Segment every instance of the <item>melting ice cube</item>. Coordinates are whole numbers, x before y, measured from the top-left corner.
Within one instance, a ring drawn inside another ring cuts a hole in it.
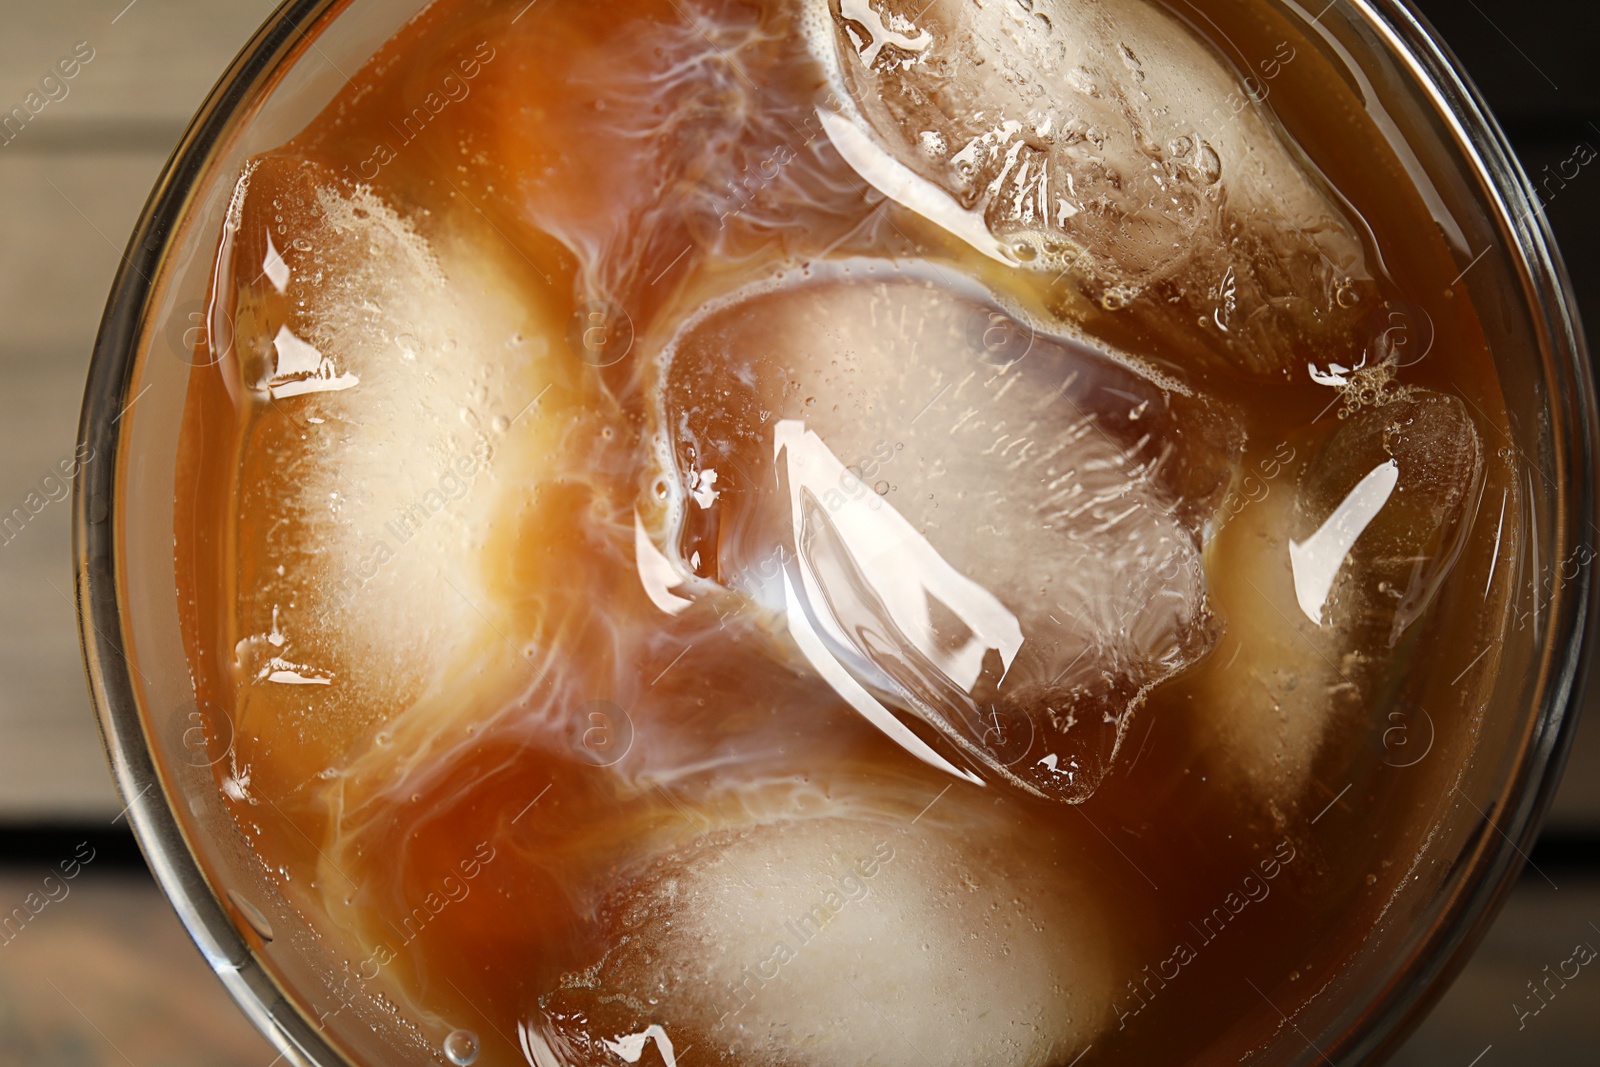
[[[813,276],[747,292],[692,320],[671,347],[661,417],[684,488],[665,549],[685,561],[699,560],[699,578],[738,590],[783,617],[802,654],[842,697],[930,764],[946,761],[889,716],[890,707],[926,722],[990,772],[1040,795],[1079,801],[1092,793],[1114,755],[1127,719],[1146,689],[1195,661],[1211,644],[1198,533],[1225,482],[1240,439],[1229,421],[1209,404],[1160,387],[1107,354],[1064,339],[1034,336],[977,288],[930,269],[872,261],[813,271]],[[718,499],[706,508],[687,491],[694,470],[717,469]],[[1015,341],[1001,359],[987,342],[999,325]]]
[[[1414,388],[1401,399],[1355,413],[1312,455],[1294,483],[1284,484],[1231,520],[1214,541],[1210,579],[1212,597],[1226,634],[1215,658],[1226,666],[1203,674],[1208,690],[1193,704],[1223,754],[1222,765],[1240,776],[1251,793],[1282,808],[1294,802],[1307,784],[1324,738],[1332,735],[1333,725],[1370,716],[1386,672],[1431,603],[1462,549],[1478,506],[1483,480],[1482,442],[1465,405],[1456,398]]]
[[[232,349],[215,353],[218,375],[255,414],[240,456],[241,525],[238,624],[249,637],[238,644],[242,716],[256,725],[238,733],[268,738],[289,767],[299,746],[318,751],[304,765],[330,766],[377,715],[394,715],[413,702],[448,663],[505,644],[468,599],[484,603],[476,546],[500,499],[494,461],[508,434],[545,432],[532,411],[514,429],[494,416],[512,417],[544,385],[529,372],[535,345],[511,346],[509,339],[557,332],[532,293],[519,289],[496,236],[484,242],[468,221],[432,236],[370,189],[344,181],[330,167],[283,153],[252,160],[237,184],[212,295],[214,314],[228,316]]]
[[[1204,40],[1150,0],[1061,0],[1051,3],[956,0],[809,0],[805,25],[834,97],[818,114],[839,153],[876,189],[993,258],[1070,278],[1099,307],[1140,317],[1161,334],[1191,336],[1198,320],[1214,348],[1255,373],[1288,368],[1296,339],[1320,338],[1325,352],[1350,349],[1361,298],[1368,291],[1363,249],[1356,230],[1282,141],[1270,115]],[[1277,72],[1296,57],[1287,42],[1253,64]]]
[[[794,1067],[870,1062],[885,1067],[982,1064],[999,1067],[1071,1062],[1111,1020],[1111,996],[1130,955],[1092,882],[1031,848],[1014,826],[974,806],[956,824],[838,815],[728,828],[659,858],[610,899],[603,917],[622,931],[601,959],[542,997],[523,1027],[523,1044],[538,1067],[665,1061],[692,1048],[694,1060]]]

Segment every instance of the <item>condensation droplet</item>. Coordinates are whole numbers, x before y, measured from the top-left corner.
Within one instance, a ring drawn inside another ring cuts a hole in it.
[[[464,1029],[457,1029],[449,1034],[443,1041],[443,1051],[451,1063],[463,1067],[474,1063],[479,1055],[480,1047],[478,1036],[472,1031]]]

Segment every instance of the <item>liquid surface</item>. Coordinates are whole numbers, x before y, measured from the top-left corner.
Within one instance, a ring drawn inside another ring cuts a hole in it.
[[[1499,442],[1505,403],[1441,228],[1364,103],[1300,27],[1254,3],[637,0],[529,5],[439,0],[389,42],[309,128],[241,173],[219,249],[209,323],[186,414],[176,553],[197,697],[235,740],[216,772],[241,829],[294,906],[347,947],[331,1002],[382,1005],[438,1060],[462,1063],[1065,1064],[1239,1062],[1326,990],[1424,861],[1429,808],[1470,750],[1507,615],[1522,503]]]

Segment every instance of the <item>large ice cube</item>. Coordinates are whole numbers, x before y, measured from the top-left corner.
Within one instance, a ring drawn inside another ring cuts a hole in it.
[[[254,160],[238,183],[209,314],[230,326],[211,335],[227,341],[209,355],[251,419],[241,451],[235,652],[241,739],[265,738],[258,750],[242,739],[234,790],[244,796],[250,783],[281,793],[303,785],[307,772],[339,763],[349,742],[433,692],[450,665],[476,658],[520,668],[494,622],[479,550],[506,487],[528,477],[517,456],[547,452],[561,430],[530,402],[555,376],[537,363],[556,328],[506,249],[459,218],[430,236],[369,188],[347,182],[318,162],[282,154]],[[267,766],[281,763],[287,778],[278,791]]]
[[[978,288],[932,268],[859,260],[744,292],[692,320],[668,352],[662,421],[681,494],[664,545],[703,581],[737,589],[785,617],[793,644],[844,699],[930,763],[942,763],[884,708],[907,711],[935,728],[990,771],[1040,795],[1075,801],[1089,796],[1105,772],[1145,690],[1194,662],[1211,644],[1198,535],[1241,443],[1236,428],[1213,406],[1159,385],[1085,344],[1033,334]]]
[[[1478,506],[1483,474],[1482,443],[1466,406],[1456,397],[1416,389],[1389,403],[1356,412],[1316,451],[1298,475],[1285,476],[1266,498],[1245,508],[1215,539],[1208,576],[1214,605],[1226,631],[1212,668],[1202,674],[1204,692],[1194,705],[1219,756],[1220,772],[1240,777],[1254,796],[1285,808],[1302,796],[1326,737],[1364,737],[1359,724],[1373,713],[1373,702],[1459,554]]]
[[[1205,41],[1149,0],[808,0],[808,35],[837,97],[819,113],[837,149],[879,191],[930,219],[992,258],[1063,276],[1106,311],[1124,309],[1161,333],[1201,334],[1239,365],[1260,373],[1287,371],[1294,340],[1317,340],[1324,352],[1350,349],[1360,301],[1370,296],[1361,242],[1351,224],[1281,140],[1269,114]],[[1295,57],[1287,43],[1258,63],[1275,73]]]
[[[541,998],[522,1030],[531,1061],[545,1067],[675,1061],[692,1047],[693,1061],[793,1067],[870,1063],[884,1067],[982,1064],[993,1067],[1070,1063],[1111,1020],[1111,996],[1131,953],[1085,873],[1049,857],[1006,819],[973,807],[949,825],[932,814],[918,821],[863,815],[807,818],[722,830],[658,859],[610,900],[601,919],[621,932],[602,959]]]

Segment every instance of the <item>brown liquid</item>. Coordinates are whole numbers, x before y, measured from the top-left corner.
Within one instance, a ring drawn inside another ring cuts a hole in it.
[[[1013,277],[871,191],[812,163],[831,151],[809,117],[819,78],[778,5],[701,4],[695,26],[674,2],[539,3],[512,24],[518,6],[447,0],[405,27],[304,134],[259,162],[220,269],[219,297],[234,319],[234,355],[194,373],[186,419],[177,544],[185,629],[202,709],[232,721],[234,753],[217,768],[244,830],[298,908],[330,915],[351,941],[342,997],[391,997],[432,1043],[456,1027],[477,1032],[485,1065],[524,1062],[516,1037],[568,975],[596,964],[621,931],[613,899],[651,854],[699,841],[713,828],[847,800],[895,824],[996,816],[1019,828],[1016,862],[1052,865],[1095,884],[1101,924],[1121,937],[1110,1009],[1081,1064],[1234,1062],[1331,981],[1408,876],[1452,767],[1469,755],[1493,652],[1451,685],[1507,622],[1510,553],[1497,533],[1519,529],[1519,495],[1503,464],[1487,461],[1466,512],[1462,549],[1427,612],[1391,650],[1373,641],[1333,670],[1355,676],[1319,742],[1284,714],[1276,757],[1253,779],[1236,768],[1256,750],[1227,725],[1227,695],[1252,687],[1249,615],[1296,633],[1292,601],[1214,570],[1250,547],[1335,434],[1360,419],[1302,372],[1267,377],[1233,370],[1201,329],[1191,338],[1088,302],[1033,275]],[[1228,489],[1211,501],[1227,522],[1206,552],[1218,638],[1201,661],[1151,690],[1095,794],[1080,806],[1049,801],[991,780],[982,794],[907,756],[794,659],[774,658],[760,614],[718,601],[666,616],[639,589],[634,511],[651,515],[652,354],[690,311],[773,268],[849,256],[924,258],[1010,289],[1020,303],[1065,309],[1085,334],[1148,359],[1236,413],[1248,435]],[[385,445],[358,416],[384,364],[369,359],[353,388],[263,397],[278,327],[306,311],[269,282],[267,235],[295,278],[344,272],[355,294],[383,281],[351,270],[362,250],[392,273],[412,262],[402,237],[383,245],[357,214],[294,245],[326,211],[318,187],[350,198],[359,180],[439,251],[440,291],[512,293],[528,303],[492,325],[509,342],[491,354],[464,338],[457,359],[406,352],[431,340],[398,331],[379,346],[396,367],[426,366],[441,407],[373,411],[371,425],[417,426],[430,442],[422,493],[410,482],[342,562],[327,566],[318,540],[342,522],[339,499],[306,505],[303,487],[318,477],[356,503],[373,495]],[[1397,373],[1402,386],[1461,398],[1487,458],[1501,436],[1505,408],[1473,309],[1448,287],[1459,271],[1410,181],[1353,94],[1301,32],[1257,5],[1206,0],[1173,7],[1236,64],[1294,50],[1271,82],[1270,104],[1286,130],[1369,229],[1386,270],[1363,300],[1405,300],[1432,321],[1432,353]],[[628,313],[636,351],[602,371],[579,359],[568,325],[598,289]],[[645,77],[711,38],[661,108],[679,152],[604,132],[617,109],[647,115],[663,82]],[[1390,712],[1425,707],[1437,736],[1422,763],[1396,756]],[[429,541],[481,562],[470,591],[414,561]],[[364,441],[373,465],[336,476],[321,469],[341,435]],[[1283,365],[1354,363],[1366,335],[1347,353],[1306,345]],[[497,366],[494,380],[464,380],[458,413],[450,366]],[[797,162],[777,179],[749,179],[786,144]],[[756,116],[730,141],[714,119],[731,107]],[[454,661],[428,659],[455,637],[473,647]],[[619,228],[614,207],[655,205]],[[1304,649],[1312,673],[1327,652]]]

